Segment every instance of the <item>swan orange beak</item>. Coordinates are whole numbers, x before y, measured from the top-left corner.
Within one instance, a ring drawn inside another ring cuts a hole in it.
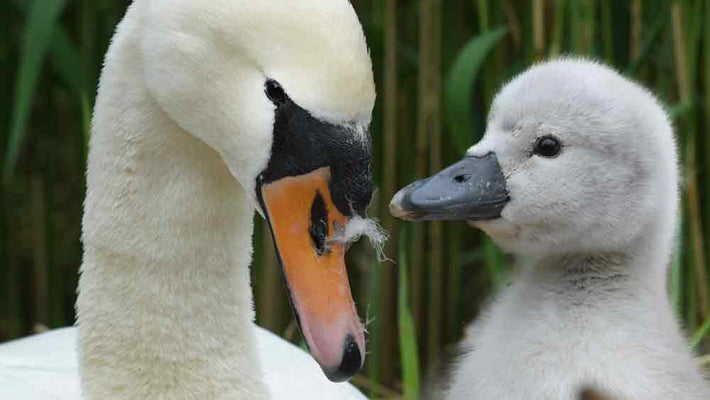
[[[305,340],[313,356],[331,381],[344,381],[349,379],[362,367],[365,351],[364,329],[358,317],[352,297],[344,260],[345,246],[333,238],[347,223],[349,218],[340,213],[333,202],[329,188],[331,177],[330,167],[322,167],[302,175],[284,177],[262,185],[258,190],[261,206],[270,228],[295,316]]]

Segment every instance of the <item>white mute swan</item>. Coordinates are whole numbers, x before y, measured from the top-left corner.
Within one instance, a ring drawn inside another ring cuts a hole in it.
[[[466,220],[487,233],[495,242],[512,253],[532,257],[532,266],[522,266],[512,278],[513,283],[499,294],[486,313],[468,330],[445,397],[449,399],[496,399],[563,400],[576,399],[583,386],[590,385],[611,398],[627,400],[710,399],[710,388],[694,359],[671,311],[666,284],[678,207],[678,170],[673,132],[666,113],[651,93],[601,64],[579,59],[563,59],[536,65],[507,84],[494,99],[483,139],[469,149],[464,160],[425,180],[411,184],[396,194],[390,206],[393,214],[410,220],[435,219]]]
[[[352,220],[360,227],[371,196],[370,143],[368,131],[375,95],[371,64],[362,29],[350,3],[345,0],[227,0],[135,0],[121,22],[105,59],[93,121],[83,225],[84,254],[78,297],[78,367],[84,399],[264,399],[271,398],[346,399],[364,398],[351,386],[327,382],[346,380],[361,368],[365,354],[364,333],[351,296],[342,254]],[[74,330],[64,330],[0,346],[0,399],[78,398],[78,383],[74,360]],[[251,261],[254,209],[259,209],[269,222],[293,308],[304,337],[321,370],[303,351],[254,326],[248,265]]]

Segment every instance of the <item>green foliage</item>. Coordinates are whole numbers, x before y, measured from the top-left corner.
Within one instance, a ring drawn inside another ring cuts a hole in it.
[[[660,35],[665,26],[670,22],[667,16],[667,10],[663,10],[661,9],[648,29],[649,31],[641,46],[639,53],[631,62],[628,67],[626,72],[630,75],[633,75],[637,73],[640,66],[646,61],[654,46],[660,38]]]
[[[52,35],[56,28],[56,23],[65,5],[64,0],[35,0],[29,8],[27,20],[23,37],[21,55],[15,89],[11,121],[4,166],[4,179],[9,180],[12,176],[26,129],[37,82]]]
[[[710,331],[710,318],[708,318],[701,327],[696,330],[691,339],[691,343],[690,345],[693,349],[700,344],[701,341],[707,336]]]
[[[64,30],[58,27],[53,39],[51,51],[53,63],[57,73],[74,94],[80,106],[82,121],[82,135],[85,145],[88,149],[88,142],[90,134],[91,105],[89,102],[89,91],[94,89],[89,89],[88,75],[83,61],[75,47]]]
[[[406,251],[406,247],[408,242],[404,229],[400,229],[399,240],[399,259],[398,266],[399,274],[398,297],[398,321],[400,348],[402,371],[403,395],[405,399],[418,399],[420,395],[419,357],[414,322],[409,308],[408,291],[409,293],[408,280],[408,268]]]
[[[449,73],[446,83],[445,91],[447,120],[449,129],[458,152],[462,154],[472,145],[479,136],[474,128],[472,111],[474,110],[473,101],[471,94],[474,84],[477,80],[479,71],[485,60],[493,48],[504,36],[509,31],[504,26],[472,38],[459,53]]]

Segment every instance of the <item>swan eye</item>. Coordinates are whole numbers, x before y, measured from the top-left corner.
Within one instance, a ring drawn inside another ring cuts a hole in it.
[[[562,146],[558,139],[551,136],[546,136],[539,138],[535,144],[533,152],[537,155],[548,158],[554,157],[558,155],[560,151]]]
[[[265,87],[265,91],[268,98],[275,104],[280,104],[286,101],[286,95],[283,89],[279,83],[273,80],[267,80]]]

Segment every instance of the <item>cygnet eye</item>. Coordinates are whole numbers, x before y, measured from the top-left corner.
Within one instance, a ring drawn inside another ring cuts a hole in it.
[[[537,140],[534,146],[533,153],[542,157],[551,158],[557,156],[561,150],[562,146],[560,142],[557,138],[550,136],[543,136]]]
[[[265,84],[265,91],[267,96],[274,104],[278,105],[284,102],[287,97],[283,89],[279,83],[274,80],[268,79]]]

